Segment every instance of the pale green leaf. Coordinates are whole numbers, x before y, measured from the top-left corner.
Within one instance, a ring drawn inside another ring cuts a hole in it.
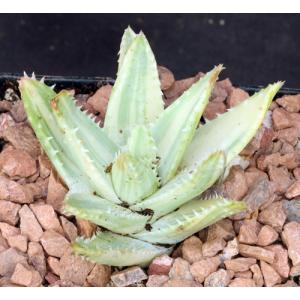
[[[225,162],[225,158],[223,152],[217,152],[208,156],[208,159],[193,168],[183,170],[175,177],[151,196],[143,201],[132,206],[131,209],[137,211],[142,211],[148,208],[154,212],[151,222],[153,222],[158,218],[167,214],[173,211],[185,203],[199,195],[211,186],[219,177],[223,173]]]
[[[130,26],[128,26],[124,32],[123,36],[122,36],[120,48],[119,53],[119,57],[118,62],[119,64],[118,69],[119,71],[123,63],[125,55],[126,54],[134,39],[136,38],[137,34],[132,30]]]
[[[137,125],[139,126],[134,127],[129,137],[127,142],[127,146],[129,153],[136,158],[141,159],[142,159],[146,162],[147,162],[151,165],[155,163],[156,163],[157,152],[157,148],[153,137],[152,136],[151,131],[145,126]]]
[[[274,96],[284,83],[278,82],[267,87],[231,109],[227,112],[218,116],[217,118],[207,122],[205,125],[201,126],[197,130],[194,138],[187,150],[182,161],[181,168],[198,164],[199,161],[206,158],[209,154],[219,150],[224,151],[226,158],[226,164],[229,164],[231,160],[239,154],[255,135],[263,120],[266,112],[270,105]]]
[[[134,233],[144,229],[149,217],[144,215],[133,212],[130,210],[119,205],[117,205],[107,200],[91,194],[77,193],[68,193],[65,198],[64,203],[64,210],[71,215],[75,215],[81,219],[88,220],[98,225],[120,234],[125,234]]]
[[[122,64],[122,68],[120,69],[110,97],[107,110],[104,124],[104,128],[108,135],[112,139],[119,145],[124,145],[132,129],[137,125],[143,125],[155,121],[162,112],[164,103],[163,102],[156,62],[149,44],[145,36],[141,33],[136,37],[127,51]]]
[[[63,152],[64,156],[76,166],[79,174],[83,174],[89,181],[89,186],[100,195],[114,202],[120,202],[113,189],[111,181],[110,175],[105,173],[106,158],[113,157],[113,153],[109,153],[111,149],[117,149],[112,142],[110,142],[108,137],[104,138],[105,134],[99,126],[99,131],[89,123],[90,121],[86,115],[78,109],[76,110],[74,102],[70,103],[73,100],[67,91],[63,91],[57,94],[43,83],[29,78],[21,78],[20,87],[25,106],[35,108],[26,110],[30,119],[30,114],[38,111],[41,122],[36,121],[39,126],[43,126],[47,125],[48,129],[47,135],[50,139],[54,138],[54,143],[60,144],[60,149],[55,149]],[[103,153],[98,153],[94,146],[89,147],[93,139],[92,136],[96,139],[103,139],[104,146],[98,150],[103,151]],[[80,121],[84,129],[91,129],[85,134],[80,127]],[[79,122],[74,119],[74,115],[78,116]],[[80,120],[86,118],[86,122]],[[76,173],[72,176],[76,177]],[[34,129],[38,126],[33,126]],[[74,106],[72,111],[72,105]]]
[[[158,188],[159,183],[154,165],[153,167],[146,161],[141,158],[136,158],[127,152],[121,152],[117,157],[112,166],[111,175],[112,173],[112,180],[114,188],[117,194],[122,200],[130,205],[140,201],[150,195],[154,193]]]
[[[218,76],[222,69],[221,64],[209,72],[195,83],[179,98],[163,112],[152,128],[152,132],[158,148],[158,156],[160,157],[159,170],[159,174],[162,180],[162,184],[164,184],[174,177],[179,166],[183,156],[195,133],[196,128],[200,120],[202,114],[207,104],[213,88]]]
[[[96,263],[122,267],[123,266],[132,266],[134,265],[147,266],[154,258],[163,254],[170,254],[172,248],[168,248],[157,246],[132,238],[115,234],[110,232],[99,232],[90,239],[77,238],[76,242],[72,246],[72,247],[76,254],[82,255],[92,262]]]
[[[152,224],[152,229],[143,231],[132,235],[134,237],[151,243],[172,244],[180,242],[191,235],[212,224],[226,217],[242,211],[246,209],[245,203],[241,201],[234,201],[216,196],[210,199],[204,200],[199,199],[193,200],[184,205],[178,210],[169,214]]]
[[[87,192],[92,192],[93,189],[89,182],[89,180],[73,162],[70,158],[69,153],[70,149],[69,145],[65,143],[64,136],[57,126],[55,121],[47,104],[56,94],[51,88],[37,81],[25,77],[20,80],[19,87],[24,106],[28,119],[38,138],[43,148],[57,171],[69,189],[76,191]]]

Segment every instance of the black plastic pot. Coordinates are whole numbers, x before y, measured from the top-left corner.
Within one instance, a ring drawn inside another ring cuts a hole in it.
[[[39,79],[45,76],[45,83],[50,86],[55,84],[56,90],[69,89],[75,89],[76,93],[81,93],[86,94],[94,92],[100,87],[106,84],[114,84],[114,79],[107,77],[87,77],[67,76],[69,77],[61,76],[54,76],[40,75],[36,75],[36,78]],[[18,79],[24,75],[21,74],[0,73],[0,100],[2,96],[3,98],[4,93],[7,88],[13,88],[17,93],[18,89]]]
[[[114,79],[107,77],[89,77],[67,76],[54,76],[40,75],[36,75],[36,78],[39,79],[45,76],[45,83],[49,85],[55,84],[57,90],[66,89],[75,89],[76,93],[90,93],[94,92],[103,85],[108,84],[114,84]],[[0,99],[2,98],[6,89],[10,87],[17,91],[18,91],[18,85],[17,80],[24,75],[20,74],[0,73]],[[276,96],[300,94],[300,89],[296,88],[289,88],[283,87]],[[251,94],[252,94],[264,87],[262,86],[238,86]]]

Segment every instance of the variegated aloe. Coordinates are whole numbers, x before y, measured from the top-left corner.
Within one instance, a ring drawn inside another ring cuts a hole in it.
[[[111,95],[103,128],[96,123],[76,106],[71,94],[65,90],[58,93],[43,83],[32,78],[24,77],[20,79],[20,89],[29,120],[42,146],[69,190],[65,200],[64,208],[66,212],[99,225],[102,229],[90,239],[78,238],[73,245],[74,251],[92,261],[115,266],[145,265],[156,256],[171,251],[171,245],[179,242],[216,221],[245,209],[245,205],[241,202],[216,196],[208,199],[198,198],[202,193],[214,184],[223,173],[225,168],[239,153],[256,133],[274,96],[281,86],[281,82],[270,85],[239,105],[203,125],[198,126],[200,118],[209,100],[211,92],[223,66],[217,66],[195,83],[178,99],[165,110],[155,59],[147,40],[142,33],[136,35],[129,27],[123,35],[119,57],[119,65],[117,77]]]

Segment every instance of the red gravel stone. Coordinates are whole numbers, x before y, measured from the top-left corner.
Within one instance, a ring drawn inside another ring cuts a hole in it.
[[[0,200],[0,220],[1,222],[5,222],[11,225],[16,225],[19,220],[19,216],[18,213],[21,207],[21,205],[13,203],[9,201]]]
[[[255,264],[256,264],[256,259],[252,258],[246,258],[240,257],[230,260],[226,260],[224,263],[226,267],[227,270],[230,270],[236,272],[241,272],[248,271],[251,266]]]
[[[300,180],[298,180],[295,182],[291,185],[290,185],[285,194],[285,196],[289,199],[295,198],[296,197],[300,195]]]
[[[225,240],[221,238],[222,239],[218,238],[219,239],[210,240],[204,243],[202,247],[202,251],[203,257],[212,257],[214,256],[225,248],[226,244]]]
[[[250,244],[255,244],[257,243],[258,235],[257,237],[258,228],[258,224],[256,220],[254,219],[250,219],[252,220],[245,220],[241,226],[239,231],[238,240],[241,243]]]
[[[25,252],[27,251],[27,237],[23,235],[15,235],[8,238],[7,241],[10,247],[12,247],[20,251]]]
[[[40,239],[41,243],[47,254],[56,257],[62,257],[70,246],[69,242],[65,239],[65,237],[58,233],[52,230],[48,230],[43,233],[43,234]]]
[[[166,275],[150,275],[148,278],[146,285],[148,287],[160,287],[169,280],[169,277]]]
[[[273,263],[274,261],[275,256],[274,253],[261,247],[251,246],[243,244],[240,244],[239,247],[240,254],[245,257],[250,257],[265,261],[269,263]]]
[[[148,275],[168,275],[172,266],[174,259],[170,257],[167,255],[163,255],[154,259],[149,266],[148,271]]]
[[[276,131],[277,130],[283,129],[287,128],[292,127],[293,124],[289,113],[285,110],[281,108],[275,108],[272,115],[273,123],[273,125]]]
[[[64,231],[65,237],[71,242],[73,242],[76,238],[78,236],[78,232],[77,228],[74,224],[64,217],[62,216],[60,216],[60,220]]]
[[[218,114],[221,114],[225,112],[226,111],[226,107],[224,103],[222,102],[209,102],[205,109],[205,110],[203,114],[204,118],[208,120],[211,120],[217,117]]]
[[[18,263],[15,268],[13,275],[12,273],[11,281],[16,284],[23,286],[32,287],[36,287],[41,286],[42,280],[42,279],[39,273],[33,268],[29,266],[25,266],[19,263]]]
[[[234,238],[234,239],[228,242],[226,247],[224,249],[220,257],[221,257],[222,260],[228,260],[235,256],[239,253],[239,244],[237,238]]]
[[[174,84],[175,80],[173,73],[170,70],[163,66],[158,66],[159,80],[160,78],[161,89],[162,91],[167,90]]]
[[[199,238],[195,236],[191,236],[191,237],[187,239],[183,242],[181,250],[183,259],[187,260],[189,263],[193,263],[202,259],[203,255],[202,254],[202,242]]]
[[[284,278],[287,278],[289,274],[290,268],[288,258],[288,253],[286,249],[280,244],[274,244],[276,245],[272,245],[265,247],[266,249],[271,251],[275,254],[275,258],[273,263],[271,265],[276,271],[278,274]]]
[[[278,201],[278,202],[273,203],[259,213],[258,217],[258,221],[264,224],[268,225],[272,227],[277,231],[280,232],[284,223],[285,223],[286,217],[283,206],[282,201]]]
[[[243,169],[239,166],[232,166],[230,170],[229,174],[224,183],[224,187],[226,192],[226,194],[229,198],[237,200],[241,200],[246,194],[248,190],[248,187],[245,175]]]
[[[103,86],[98,89],[95,94],[88,99],[87,102],[92,108],[95,112],[99,112],[102,118],[105,116],[109,99],[110,96],[112,91],[112,86],[108,84],[108,85]]]
[[[28,177],[36,173],[37,169],[35,160],[26,152],[22,150],[19,149],[7,148],[0,153],[0,169],[6,174],[11,177],[19,178],[20,177]]]
[[[233,228],[232,221],[228,219],[223,219],[223,220],[216,222],[218,223],[213,224],[208,227],[207,237],[207,241],[218,239],[223,239],[226,241],[228,241],[234,238],[235,237],[235,233]]]
[[[266,246],[271,244],[277,240],[279,236],[277,232],[270,226],[268,225],[266,225],[262,227],[258,235],[257,245],[262,246]]]
[[[33,197],[32,190],[25,185],[22,185],[15,181],[11,180],[5,176],[0,176],[0,199],[7,200],[23,204],[26,203],[32,203],[33,201]]]
[[[90,273],[94,266],[94,264],[80,257],[73,254],[72,253],[71,249],[67,250],[69,251],[65,251],[64,255],[61,257],[60,262],[60,279],[63,281],[70,282],[76,285],[82,286],[84,283],[89,273]]]
[[[51,256],[50,255],[47,259],[47,263],[49,268],[55,275],[60,276],[61,271],[60,268],[60,263],[59,259]]]
[[[255,281],[255,285],[258,287],[262,287],[264,285],[264,281],[262,273],[260,267],[256,264],[250,267],[251,272],[252,270],[253,276],[253,280]]]
[[[265,286],[270,287],[274,286],[274,285],[282,283],[281,282],[281,278],[280,276],[270,265],[263,261],[261,261],[260,264],[261,270],[264,278]]]
[[[40,145],[34,134],[33,130],[28,126],[24,124],[16,124],[6,128],[3,133],[4,138],[8,141],[17,149],[23,150],[28,153],[35,159],[40,155]]]
[[[277,99],[276,101],[277,103],[288,111],[291,112],[299,112],[300,110],[300,95],[287,95]]]
[[[28,247],[28,252],[27,250],[28,255],[28,259],[29,261],[40,274],[43,278],[45,276],[46,272],[46,261],[44,252],[42,247],[39,243],[35,242],[29,242]]]
[[[233,107],[242,102],[246,99],[249,98],[249,94],[243,90],[239,88],[233,88],[229,96],[226,101],[229,108]]]
[[[96,232],[97,228],[98,227],[94,224],[86,220],[83,220],[76,217],[76,222],[79,233],[79,235],[83,236],[87,238],[92,237],[95,232]]]
[[[235,278],[242,278],[251,279],[253,275],[253,274],[249,269],[248,271],[238,272],[234,273]]]
[[[193,280],[193,277],[190,270],[190,264],[185,260],[181,258],[176,258],[171,268],[169,273],[169,277],[172,279]]]
[[[20,225],[21,233],[24,235],[28,236],[29,240],[35,242],[39,241],[43,233],[43,231],[40,225],[36,219],[33,213],[27,205],[23,205],[19,212],[20,218]]]
[[[5,239],[7,239],[12,236],[20,234],[20,229],[16,227],[15,227],[3,222],[0,222],[0,226],[1,234]]]
[[[197,282],[202,283],[205,279],[209,275],[217,270],[221,262],[219,257],[214,257],[210,258],[206,258],[192,264],[190,268],[191,273]]]
[[[147,275],[144,272],[140,267],[131,267],[126,269],[119,272],[115,273],[111,276],[111,279],[115,285],[119,287],[123,287],[138,283],[142,281],[147,279]]]
[[[25,255],[17,250],[13,248],[10,248],[0,253],[0,275],[3,276],[11,276],[14,271],[15,268],[18,263],[27,263],[27,259]]]
[[[34,213],[37,219],[45,231],[46,230],[51,230],[51,229],[59,233],[63,233],[63,230],[60,224],[56,214],[52,206],[48,204],[34,204],[30,205],[30,208]]]
[[[51,205],[56,211],[60,212],[62,208],[65,195],[67,192],[67,190],[63,185],[57,175],[53,172],[51,172],[51,174],[49,178],[48,188],[48,192],[46,202]]]
[[[230,282],[229,287],[255,287],[256,285],[255,286],[255,281],[253,279],[241,278],[235,278]]]
[[[219,269],[218,271],[212,273],[208,276],[206,278],[204,282],[204,286],[207,287],[227,287],[232,277],[232,275],[230,272],[223,269]]]
[[[294,222],[288,222],[284,227],[284,229],[282,233],[282,238],[288,249],[288,254],[290,258],[292,261],[293,265],[296,265],[300,263],[300,238],[299,240],[300,234],[300,223]]]
[[[105,287],[109,283],[111,274],[111,267],[106,265],[96,264],[90,273],[87,277],[87,281],[91,286],[98,287]]]
[[[281,193],[285,193],[285,192],[293,182],[293,180],[291,176],[286,167],[279,167],[269,166],[268,169],[268,173],[271,181],[275,183],[276,185],[276,192]]]
[[[202,285],[192,280],[173,279],[172,279],[169,279],[165,284],[164,282],[163,287],[197,287],[202,286]]]

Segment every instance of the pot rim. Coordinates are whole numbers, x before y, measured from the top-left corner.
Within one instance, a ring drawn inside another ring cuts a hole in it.
[[[106,76],[73,76],[51,75],[42,75],[36,74],[36,78],[39,79],[45,76],[45,82],[51,85],[56,84],[57,88],[61,89],[66,88],[86,87],[88,89],[94,88],[98,88],[104,85],[109,84],[113,85],[115,81],[113,78]],[[17,83],[17,80],[24,75],[20,73],[10,73],[0,72],[0,84],[9,81]],[[277,94],[277,96],[291,95],[300,94],[300,88],[283,87]],[[265,86],[259,85],[235,85],[235,87],[238,87],[252,94],[260,90]]]

